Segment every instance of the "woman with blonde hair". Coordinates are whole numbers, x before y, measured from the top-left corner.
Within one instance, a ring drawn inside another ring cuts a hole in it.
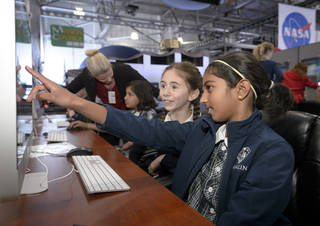
[[[273,53],[274,46],[272,43],[268,42],[264,42],[260,44],[253,50],[253,55],[258,59],[263,66],[267,73],[270,79],[275,82],[281,82],[283,79],[283,74],[281,70],[281,69],[277,63],[271,60]]]
[[[111,62],[101,53],[96,48],[91,50],[88,50],[84,53],[88,56],[86,60],[86,66],[83,70],[66,88],[72,93],[76,93],[84,87],[87,93],[87,99],[98,104],[108,104],[118,109],[125,110],[126,108],[124,100],[126,93],[126,88],[129,83],[135,80],[143,80],[149,83],[152,88],[152,95],[158,98],[159,90],[152,85],[141,75],[129,65],[117,62]],[[113,145],[118,145],[118,138],[107,136],[102,136]]]

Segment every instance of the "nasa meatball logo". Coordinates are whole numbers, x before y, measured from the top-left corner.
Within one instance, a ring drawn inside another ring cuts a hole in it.
[[[284,42],[287,48],[297,47],[298,46],[309,44],[311,35],[310,27],[311,25],[303,15],[297,12],[293,12],[288,15],[285,19],[282,28],[282,34]]]

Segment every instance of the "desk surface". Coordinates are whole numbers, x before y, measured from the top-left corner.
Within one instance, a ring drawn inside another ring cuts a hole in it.
[[[43,225],[48,226],[67,225],[72,226],[73,224],[84,225],[110,225],[114,226],[119,225],[148,225],[152,226],[163,225],[213,225],[177,197],[116,150],[103,139],[92,131],[84,130],[68,132],[68,136],[69,142],[77,146],[84,146],[92,148],[95,154],[100,155],[128,184],[132,189],[129,191],[87,195],[84,187],[79,176],[75,172],[63,179],[49,183],[49,189],[41,194],[20,196],[18,200],[0,203],[0,225],[21,225],[25,226],[30,225]],[[57,157],[49,156],[40,158],[48,167],[48,180],[50,180],[67,174],[71,169],[72,160],[64,157]],[[33,172],[39,171],[43,171],[43,168],[37,160],[31,158],[30,167]]]

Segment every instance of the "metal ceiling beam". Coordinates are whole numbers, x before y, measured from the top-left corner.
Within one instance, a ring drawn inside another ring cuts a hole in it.
[[[172,26],[176,26],[176,23],[167,22],[163,22],[158,20],[153,20],[142,18],[123,16],[118,16],[106,15],[93,12],[89,12],[85,11],[85,16],[78,16],[73,14],[74,9],[63,8],[61,7],[43,6],[41,15],[44,17],[49,18],[62,19],[60,18],[75,20],[90,21],[99,23],[100,22],[107,24],[110,24],[124,26],[132,26],[138,28],[151,29],[160,30],[164,30],[168,27]],[[201,28],[196,26],[193,24],[187,24],[185,23],[180,25],[180,30],[187,33],[217,31],[217,29],[212,27],[205,27]],[[17,12],[24,12],[24,7],[17,7]]]
[[[270,15],[244,25],[230,31],[230,33],[233,33],[241,31],[246,29],[255,28],[261,26],[263,26],[271,23],[266,23],[272,21],[273,23],[271,24],[275,24],[275,22],[273,21],[277,20],[278,16],[277,13],[273,13]],[[294,6],[298,6],[305,7],[311,6],[316,3],[318,3],[318,0],[306,0],[306,1],[299,3]]]
[[[160,42],[154,39],[149,35],[139,30],[134,27],[131,27],[131,28],[141,34],[149,39],[154,42],[160,45]]]
[[[106,24],[104,28],[98,36],[97,38],[99,39],[103,39],[108,31],[108,28],[109,30],[111,23],[112,25],[112,20],[119,15],[120,11],[131,1],[129,0],[123,0],[121,6],[117,8],[113,15],[112,16],[111,21],[107,24]]]

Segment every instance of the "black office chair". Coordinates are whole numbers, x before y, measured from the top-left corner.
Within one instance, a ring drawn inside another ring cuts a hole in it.
[[[320,115],[320,101],[314,100],[307,101],[301,102],[300,103],[296,105],[296,110],[299,111],[307,112],[312,114],[319,115]]]
[[[320,117],[309,113],[296,111],[289,111],[283,116],[275,120],[265,121],[269,126],[280,135],[293,147],[295,155],[295,163],[291,199],[288,206],[285,211],[285,215],[288,216],[294,226],[301,226],[318,225],[317,221],[319,217],[320,209]]]

